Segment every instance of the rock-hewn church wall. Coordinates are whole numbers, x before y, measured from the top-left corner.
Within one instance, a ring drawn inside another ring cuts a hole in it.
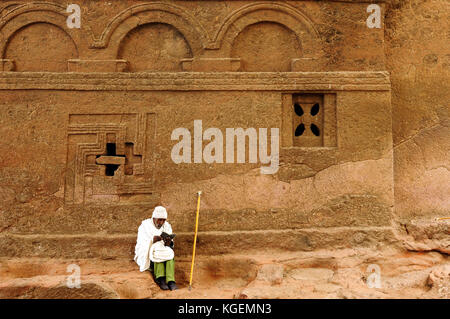
[[[405,51],[394,45],[397,34],[389,37],[391,47],[386,47],[384,26],[369,29],[366,23],[368,3],[331,1],[326,2],[188,1],[147,2],[135,1],[88,1],[81,6],[81,28],[68,28],[65,1],[42,2],[20,1],[4,6],[0,14],[0,99],[1,110],[0,173],[0,224],[1,255],[99,256],[131,256],[138,226],[158,203],[168,209],[170,222],[179,236],[177,247],[179,253],[189,253],[196,205],[196,192],[202,190],[199,253],[230,252],[240,248],[306,250],[334,247],[373,246],[393,242],[394,188],[398,189],[399,215],[405,216],[414,196],[405,179],[416,167],[407,158],[416,154],[402,141],[423,124],[401,124],[397,118],[411,112],[402,95],[413,98],[403,80],[412,81],[402,70]],[[253,163],[248,153],[240,164],[234,156],[231,164],[226,162],[226,128],[256,129],[254,144],[259,151],[262,138],[259,128],[279,128],[279,164],[271,174],[262,174],[261,154]],[[205,148],[211,141],[205,138],[199,147],[194,126],[201,119],[201,133],[215,127],[215,134],[223,134],[223,154],[211,163],[205,161]],[[179,127],[192,134],[190,163],[175,163],[172,154],[177,141],[172,134]],[[442,100],[428,120],[445,119],[445,105]],[[426,169],[442,169],[433,165],[446,158],[437,154],[425,160]],[[423,175],[413,183],[429,186],[434,175]],[[430,131],[434,144],[445,137],[443,131]],[[391,78],[395,79],[396,89],[391,108]],[[424,195],[423,209],[429,211],[429,198]],[[389,15],[389,26],[402,21]],[[445,199],[433,203],[445,210]],[[389,6],[379,1],[382,12]],[[404,9],[395,7],[394,14]]]
[[[406,241],[408,249],[421,251],[434,250],[448,253],[450,246],[449,238],[450,230],[447,218],[450,216],[450,177],[449,172],[450,156],[449,100],[450,102],[449,75],[448,23],[450,8],[449,2],[444,1],[391,1],[385,20],[386,32],[386,66],[391,75],[392,91],[394,161],[395,199],[395,216],[403,229],[401,233]]]
[[[448,216],[450,208],[450,177],[449,173],[450,145],[449,110],[450,93],[449,86],[450,54],[448,46],[448,22],[450,7],[447,1],[394,1],[386,17],[387,67],[391,75],[392,87],[394,155],[396,214],[403,219],[425,218]]]

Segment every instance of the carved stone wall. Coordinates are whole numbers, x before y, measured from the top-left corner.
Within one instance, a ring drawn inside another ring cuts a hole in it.
[[[69,29],[67,25],[66,3],[62,1],[47,2],[18,1],[2,4],[0,26],[2,39],[0,47],[1,59],[8,61],[7,71],[14,67],[16,71],[64,71],[60,61],[67,61],[68,70],[77,72],[156,71],[328,71],[342,70],[351,71],[384,70],[382,29],[368,29],[365,23],[366,12],[364,3],[342,3],[330,1],[319,4],[313,2],[295,1],[281,2],[229,1],[225,7],[221,1],[209,1],[197,6],[194,1],[138,2],[130,6],[130,2],[117,1],[109,3],[105,1],[89,1],[82,6],[82,28]],[[16,48],[20,41],[34,49]],[[362,32],[360,37],[352,36],[355,30]],[[40,70],[36,65],[30,69],[30,64],[41,64]],[[53,67],[44,65],[52,60]],[[47,54],[52,59],[44,59]]]
[[[1,255],[68,255],[67,235],[78,242],[75,256],[96,256],[95,245],[111,246],[111,255],[128,256],[132,253],[137,228],[157,203],[167,207],[170,220],[179,237],[178,254],[189,253],[198,190],[203,190],[199,253],[224,253],[250,245],[255,249],[313,250],[328,247],[374,246],[394,242],[392,229],[394,198],[391,91],[390,78],[385,69],[383,29],[370,29],[365,25],[367,4],[358,2],[312,1],[180,1],[160,2],[122,1],[87,1],[82,6],[82,24],[80,29],[68,29],[66,7],[63,1],[45,2],[19,1],[2,5],[0,9],[0,97],[2,132],[0,147],[1,214],[0,219]],[[194,120],[202,120],[203,128],[280,128],[280,169],[273,175],[261,175],[261,163],[174,163],[171,157],[173,130],[180,127],[193,131]],[[233,231],[241,231],[245,238],[237,242]]]
[[[106,113],[102,114],[69,114],[67,163],[65,189],[65,204],[101,203],[102,205],[127,203],[134,195],[138,196],[138,201],[146,203],[146,195],[151,195],[153,190],[153,169],[154,161],[152,149],[154,145],[155,129],[155,114],[111,114]]]

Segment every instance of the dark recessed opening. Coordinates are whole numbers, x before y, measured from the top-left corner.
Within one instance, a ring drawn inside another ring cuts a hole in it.
[[[320,135],[320,131],[318,127],[314,124],[312,124],[311,123],[310,128],[312,132],[315,136],[319,136]]]
[[[107,164],[105,168],[105,175],[108,176],[114,176],[115,171],[119,168],[120,165]]]
[[[105,176],[114,176],[115,172],[119,167],[121,165],[107,164],[105,166]],[[116,156],[116,144],[114,143],[107,143],[106,146],[106,155],[109,156]],[[97,157],[97,158],[101,156],[99,155],[95,156]]]
[[[317,103],[313,105],[311,109],[311,112],[310,112],[312,116],[314,116],[318,114],[320,109],[320,107],[318,103]]]
[[[298,125],[295,131],[295,136],[301,136],[305,130],[305,127],[303,123],[302,123]]]
[[[294,109],[295,113],[299,116],[301,116],[305,113],[304,112],[301,106],[297,103],[294,104]]]
[[[116,154],[116,144],[114,143],[108,143],[106,144],[106,148],[107,154],[105,155],[111,156],[115,156]]]

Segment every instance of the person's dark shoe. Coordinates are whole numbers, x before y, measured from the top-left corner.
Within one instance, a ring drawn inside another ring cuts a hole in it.
[[[169,286],[167,285],[164,277],[161,277],[156,279],[156,282],[161,289],[164,290],[169,290]]]
[[[175,290],[179,289],[178,288],[175,282],[174,281],[170,281],[169,283],[168,281],[168,286],[171,291]]]

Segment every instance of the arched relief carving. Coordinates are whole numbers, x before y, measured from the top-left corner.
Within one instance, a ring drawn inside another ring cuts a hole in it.
[[[243,6],[229,15],[216,33],[212,42],[208,45],[208,49],[219,49],[223,51],[225,56],[230,56],[234,40],[240,32],[250,25],[261,22],[272,22],[280,24],[286,27],[294,32],[301,43],[303,56],[310,57],[321,51],[321,48],[318,33],[311,20],[306,15],[296,8],[290,5],[279,3],[256,3]]]
[[[134,6],[125,10],[116,16],[107,26],[100,37],[95,40],[92,47],[99,48],[106,48],[117,57],[122,40],[127,34],[137,27],[145,24],[158,23],[169,24],[179,31],[185,38],[189,45],[194,55],[200,55],[204,48],[204,43],[208,42],[206,38],[206,32],[200,24],[185,9],[171,4],[163,3],[152,3],[148,4],[143,4]]]
[[[68,60],[79,58],[76,46],[68,34],[58,26],[48,22],[42,22],[28,24],[18,30],[9,38],[4,51],[4,56],[5,60],[14,61],[14,71],[25,72],[68,72]]]
[[[3,16],[3,14],[14,7],[21,5],[23,5],[23,3],[15,2],[7,2],[7,3],[1,6],[0,7],[0,20]]]
[[[117,58],[121,60],[127,61],[127,71],[132,72],[175,72],[182,71],[181,66],[181,60],[188,58],[192,58],[192,51],[185,37],[176,29],[172,25],[159,23],[149,23],[137,27],[128,33],[122,40]]]
[[[12,2],[0,7],[0,70],[11,70],[11,61],[4,59],[5,49],[9,39],[19,30],[28,25],[41,22],[51,24],[63,30],[74,42],[78,56],[88,53],[90,48],[105,49],[101,54],[101,60],[89,54],[90,59],[86,60],[73,59],[68,62],[70,71],[81,72],[116,72],[126,68],[127,61],[118,59],[120,47],[123,40],[128,34],[140,26],[156,23],[167,24],[172,26],[183,35],[191,50],[192,58],[182,60],[183,70],[192,71],[236,71],[240,64],[239,58],[232,58],[232,51],[233,43],[238,35],[248,26],[262,22],[268,22],[277,23],[284,26],[295,34],[301,45],[301,54],[299,58],[291,61],[291,71],[305,71],[304,65],[312,65],[321,56],[322,46],[318,33],[311,20],[300,10],[288,4],[271,2],[267,3],[262,2],[245,5],[228,15],[212,39],[194,16],[190,14],[186,8],[167,3],[151,3],[136,5],[129,8],[116,15],[108,24],[100,36],[96,37],[84,19],[82,29],[69,29],[66,24],[67,15],[66,6],[54,3],[44,2],[35,2],[24,4]]]
[[[53,3],[43,2],[38,2],[34,3],[30,3],[14,6],[10,4],[4,8],[13,7],[0,18],[0,56],[4,57],[6,47],[9,39],[17,31],[28,25],[41,22],[51,24],[63,30],[73,41],[77,51],[77,56],[81,46],[86,43],[79,29],[69,29],[67,26],[66,21],[68,14],[65,6]]]
[[[292,71],[292,61],[302,58],[302,49],[300,41],[297,36],[293,31],[281,24],[273,22],[264,21],[249,25],[241,32],[237,36],[233,42],[231,54],[232,58],[240,59],[240,67],[237,71],[246,72],[288,72]]]

